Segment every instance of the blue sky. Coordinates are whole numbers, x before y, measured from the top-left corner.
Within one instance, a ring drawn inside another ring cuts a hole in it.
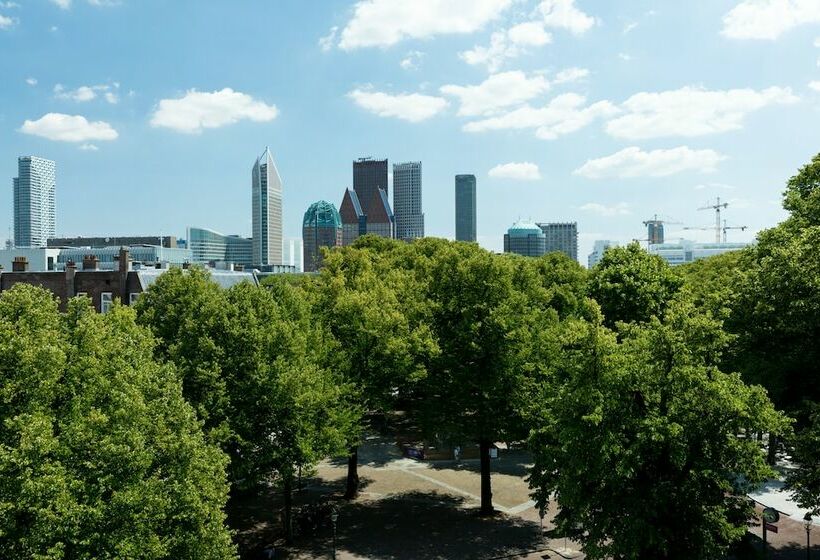
[[[500,251],[504,231],[517,219],[579,221],[582,263],[594,239],[628,240],[645,236],[641,222],[656,214],[695,227],[713,223],[713,215],[696,209],[717,196],[729,201],[728,221],[751,229],[731,232],[730,241],[747,240],[784,217],[779,201],[786,179],[820,150],[820,0],[694,0],[690,2],[571,0],[284,0],[219,2],[208,0],[0,0],[0,175],[7,184],[0,199],[0,239],[11,224],[12,183],[18,155],[32,154],[58,161],[57,235],[184,234],[187,226],[203,226],[227,233],[250,234],[250,176],[254,157],[270,145],[285,185],[285,236],[299,237],[302,214],[310,203],[323,198],[338,205],[351,180],[351,160],[363,156],[386,157],[392,162],[422,160],[427,235],[454,237],[454,174],[474,173],[478,178],[479,242]],[[670,224],[667,235],[710,240],[713,232],[684,231]]]

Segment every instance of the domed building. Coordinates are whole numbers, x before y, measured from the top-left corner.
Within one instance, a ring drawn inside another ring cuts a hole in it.
[[[309,272],[317,271],[321,267],[322,261],[321,247],[341,247],[343,233],[341,216],[335,206],[329,202],[322,200],[312,204],[304,214],[303,223],[304,271]]]
[[[512,225],[504,236],[504,253],[514,253],[525,256],[539,257],[546,253],[546,236],[541,227],[534,223],[525,221],[519,221]]]

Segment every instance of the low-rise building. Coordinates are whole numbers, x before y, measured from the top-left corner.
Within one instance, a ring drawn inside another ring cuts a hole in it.
[[[178,239],[173,236],[156,235],[154,236],[121,236],[99,237],[73,237],[49,238],[46,245],[51,248],[63,248],[67,247],[80,248],[97,248],[117,246],[146,245],[160,245],[165,248],[178,248]]]
[[[681,239],[676,243],[671,243],[654,244],[649,246],[648,251],[651,254],[657,255],[667,261],[671,266],[675,266],[695,261],[696,260],[733,251],[741,250],[752,244],[750,243],[698,243],[693,241]]]

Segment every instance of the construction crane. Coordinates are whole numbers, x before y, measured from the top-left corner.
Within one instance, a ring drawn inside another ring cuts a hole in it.
[[[649,245],[664,243],[664,224],[675,224],[679,225],[683,223],[679,222],[659,219],[656,213],[653,218],[647,221],[643,221],[643,225],[647,227],[647,231],[648,239],[643,239],[640,241],[647,241]]]
[[[727,202],[721,203],[720,197],[717,197],[716,204],[711,204],[707,203],[707,205],[698,209],[699,211],[706,210],[714,210],[716,215],[714,228],[702,228],[705,229],[714,229],[715,233],[715,242],[720,244],[722,225],[721,218],[721,208],[725,209],[729,206]],[[698,228],[684,228],[687,229],[700,229]]]
[[[718,231],[718,237],[717,242],[720,243],[720,231],[722,231],[723,237],[723,244],[728,242],[727,238],[728,238],[727,234],[728,230],[738,230],[745,231],[749,226],[728,226],[726,220],[723,220],[723,225]],[[706,227],[684,227],[683,230],[713,230],[715,226],[708,226]]]

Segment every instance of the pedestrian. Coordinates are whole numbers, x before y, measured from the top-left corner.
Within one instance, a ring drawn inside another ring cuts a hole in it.
[[[454,458],[457,463],[459,460],[461,450],[459,445],[454,448]]]

